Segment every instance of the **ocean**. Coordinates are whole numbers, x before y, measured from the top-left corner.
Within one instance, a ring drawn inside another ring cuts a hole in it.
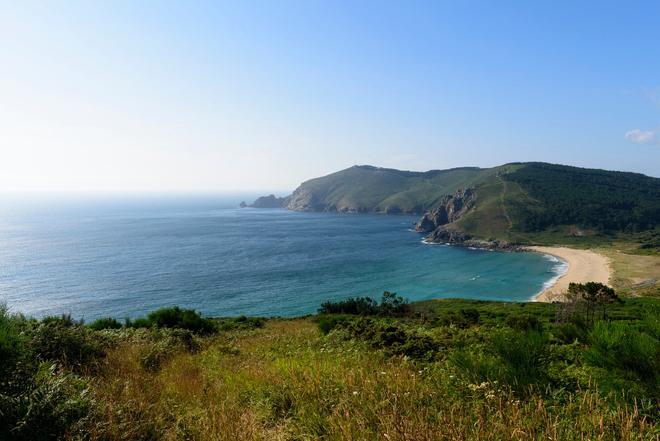
[[[208,316],[294,316],[314,313],[322,302],[354,296],[380,297],[383,291],[396,292],[412,301],[439,298],[461,298],[514,301],[528,301],[563,271],[565,265],[553,257],[532,253],[495,252],[422,243],[423,236],[412,230],[418,216],[317,213],[305,213],[274,209],[237,208],[241,199],[251,200],[253,195],[181,195],[177,196],[16,198],[4,201],[0,209],[0,299],[13,311],[37,317],[66,313],[89,321],[102,316],[135,317],[163,306],[177,305],[198,310]]]

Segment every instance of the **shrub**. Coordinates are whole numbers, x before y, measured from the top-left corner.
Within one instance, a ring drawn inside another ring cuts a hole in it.
[[[4,305],[0,305],[0,382],[4,382],[7,375],[11,372],[25,350],[25,340],[17,328],[15,319],[9,315],[7,309]]]
[[[254,329],[263,328],[265,322],[264,318],[257,317],[253,317],[239,316],[240,317],[219,320],[216,325],[218,331],[228,331],[238,329]]]
[[[520,331],[541,331],[543,327],[542,323],[537,316],[526,314],[522,314],[520,315],[510,315],[506,320],[506,324],[513,329]]]
[[[30,344],[31,348],[39,360],[47,360],[59,362],[74,368],[79,368],[91,363],[105,355],[102,342],[94,337],[90,330],[80,324],[76,324],[70,320],[50,319],[42,321],[34,330]]]
[[[495,357],[483,354],[474,353],[465,349],[460,349],[452,352],[449,357],[450,363],[455,367],[458,374],[473,383],[478,383],[498,379],[501,377],[500,373],[502,369],[500,361]]]
[[[156,332],[154,336],[156,340],[153,344],[149,345],[139,361],[143,368],[150,371],[156,371],[168,360],[176,353],[182,351],[189,353],[194,353],[198,351],[200,346],[192,331],[181,329],[163,329]]]
[[[660,367],[660,342],[652,336],[638,330],[626,323],[618,322],[598,322],[588,336],[591,346],[585,353],[586,360],[592,365],[609,369],[618,369],[635,373],[639,378],[647,382],[654,388],[658,387]]]
[[[342,321],[338,323],[354,338],[358,338],[367,342],[375,349],[382,349],[393,355],[404,355],[412,358],[419,359],[429,360],[433,358],[438,350],[439,346],[431,337],[416,330],[407,329],[402,326],[397,324],[388,323],[371,319],[363,318],[356,321]]]
[[[556,339],[563,343],[569,344],[578,341],[585,341],[586,335],[586,330],[580,327],[574,323],[565,323],[556,326],[553,330],[553,334]]]
[[[503,331],[494,335],[492,342],[493,348],[502,361],[504,368],[502,379],[515,389],[519,391],[526,391],[530,385],[538,385],[547,381],[548,349],[548,340],[546,335],[538,331],[521,332],[517,331]]]
[[[158,309],[150,313],[144,318],[139,318],[133,321],[127,320],[126,325],[132,327],[142,327],[173,328],[186,329],[197,333],[208,334],[215,332],[216,328],[212,320],[204,318],[197,311],[190,309],[182,309],[177,306]]]
[[[434,321],[436,325],[445,326],[454,326],[463,329],[470,327],[470,326],[478,324],[480,319],[480,315],[479,311],[473,308],[468,308],[466,309],[461,309],[458,313],[455,311],[448,311]]]
[[[336,328],[340,324],[346,322],[347,319],[345,317],[335,316],[319,316],[317,323],[319,330],[324,334],[328,334],[332,330]]]
[[[368,297],[358,297],[354,298],[350,298],[334,302],[328,301],[322,303],[318,311],[321,314],[341,314],[364,315],[376,315],[378,311],[378,305],[376,301]]]
[[[480,320],[480,314],[478,310],[474,308],[469,308],[465,309],[461,309],[460,312],[461,315],[465,320],[468,324],[473,325],[478,324]]]
[[[110,317],[102,318],[96,320],[88,325],[88,327],[94,330],[114,329],[118,329],[122,327],[122,324],[114,318]]]
[[[387,291],[385,291],[382,296],[380,304],[378,308],[378,314],[386,316],[401,316],[405,314],[409,309],[408,300],[394,293]]]
[[[55,324],[60,326],[71,327],[77,325],[81,325],[84,323],[81,321],[75,321],[70,314],[63,314],[60,316],[45,316],[41,321],[41,323],[46,324]]]
[[[0,440],[33,441],[62,439],[78,421],[89,415],[92,410],[93,401],[86,382],[73,375],[58,371],[56,365],[48,363],[43,365],[28,389],[21,393],[14,396],[0,395]]]
[[[380,304],[370,297],[355,297],[333,302],[329,301],[324,302],[318,310],[318,314],[340,314],[363,315],[400,316],[404,315],[409,309],[408,301],[395,293],[385,291],[382,296]]]

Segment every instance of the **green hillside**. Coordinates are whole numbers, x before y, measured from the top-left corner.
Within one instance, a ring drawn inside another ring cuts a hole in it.
[[[317,211],[377,212],[400,212],[421,214],[435,206],[443,196],[453,193],[460,189],[473,187],[499,173],[505,173],[517,169],[520,165],[507,165],[486,169],[469,167],[423,172],[415,172],[366,166],[356,166],[325,176],[304,182],[293,194],[288,208],[296,210]]]
[[[528,242],[530,237],[543,233],[554,237],[591,237],[601,234],[637,233],[656,229],[660,218],[660,179],[633,173],[608,171],[542,163],[514,163],[486,169],[469,167],[423,172],[413,172],[367,166],[356,166],[325,176],[304,182],[286,201],[286,208],[302,211],[325,211],[423,214],[440,206],[447,195],[452,195],[461,189],[471,188],[475,191],[474,207],[445,227],[481,239],[498,239],[513,242]]]

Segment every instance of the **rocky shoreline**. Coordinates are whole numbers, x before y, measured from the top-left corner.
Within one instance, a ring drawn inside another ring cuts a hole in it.
[[[429,243],[443,243],[452,245],[496,251],[519,252],[527,251],[526,247],[516,244],[512,244],[508,242],[494,239],[490,240],[477,239],[465,233],[442,226],[440,226],[425,237],[425,241]],[[424,233],[426,231],[415,228],[416,231]]]
[[[489,250],[506,251],[524,251],[524,247],[499,240],[493,239],[489,240],[479,239],[461,231],[452,224],[460,219],[475,207],[477,197],[474,189],[469,188],[464,190],[460,190],[454,194],[444,196],[436,208],[426,213],[418,222],[415,227],[416,232],[427,233],[425,241],[432,243],[441,243]]]

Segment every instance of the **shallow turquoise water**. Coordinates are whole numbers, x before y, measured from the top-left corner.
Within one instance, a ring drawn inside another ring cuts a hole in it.
[[[0,297],[14,310],[37,316],[66,313],[88,320],[100,316],[133,317],[167,304],[195,308],[208,315],[225,316],[238,315],[289,316],[313,313],[324,300],[366,295],[379,297],[383,290],[394,291],[412,300],[446,297],[523,301],[528,300],[562,269],[560,262],[534,253],[500,253],[421,243],[422,236],[410,230],[417,218],[412,216],[355,215],[230,208],[241,200],[234,197],[190,197],[180,198],[158,198],[64,200],[43,204],[25,202],[4,207],[0,213]]]

